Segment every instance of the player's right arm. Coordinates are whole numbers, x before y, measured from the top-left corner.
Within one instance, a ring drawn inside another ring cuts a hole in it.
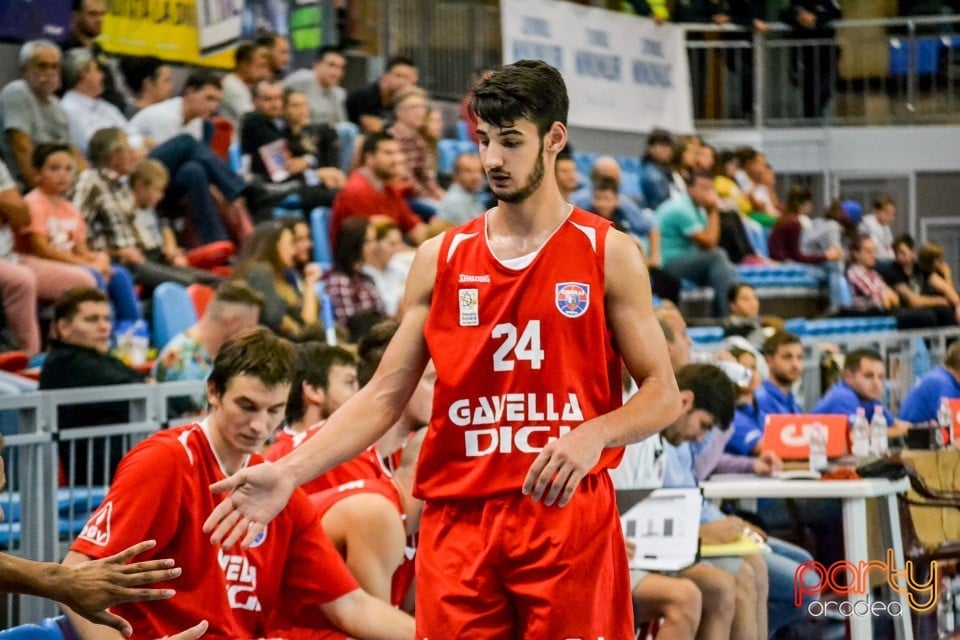
[[[424,336],[424,328],[429,310],[442,235],[423,244],[418,250],[409,274],[401,308],[401,324],[371,381],[331,416],[316,435],[274,464],[249,467],[210,487],[216,493],[232,491],[216,508],[204,524],[204,532],[212,533],[211,542],[228,548],[240,540],[247,547],[268,522],[281,511],[296,488],[334,467],[358,455],[387,431],[399,418],[418,384],[429,357]]]

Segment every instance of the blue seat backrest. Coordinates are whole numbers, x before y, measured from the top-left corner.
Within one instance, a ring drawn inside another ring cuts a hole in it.
[[[0,633],[0,640],[66,640],[64,633],[58,621],[64,616],[57,618],[48,618],[42,621],[40,625],[30,624],[22,625],[5,630]]]
[[[196,313],[188,293],[182,285],[170,282],[166,282],[159,285],[153,292],[153,343],[158,348],[165,346],[174,336],[193,325],[197,320]]]
[[[461,141],[454,139],[441,139],[438,143],[438,173],[445,175],[452,175],[455,161],[461,145]]]
[[[458,119],[456,123],[456,127],[457,139],[461,141],[471,141],[469,133],[469,127],[467,122],[462,119]]]
[[[331,209],[326,207],[318,207],[311,211],[310,218],[310,225],[313,244],[313,255],[314,261],[318,263],[325,272],[333,266],[332,248],[330,238],[330,228],[332,216]]]

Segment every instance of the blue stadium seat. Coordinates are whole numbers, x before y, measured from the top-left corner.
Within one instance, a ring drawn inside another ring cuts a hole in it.
[[[701,344],[706,344],[720,342],[724,336],[724,331],[722,327],[688,327],[687,334],[694,343]]]
[[[639,171],[625,170],[622,173],[620,188],[621,195],[633,198],[636,198],[642,195],[640,184],[640,175]]]
[[[58,511],[61,516],[68,516],[72,506],[75,517],[91,513],[102,503],[106,491],[101,487],[77,487],[72,490],[68,488],[59,488],[57,493]],[[21,496],[18,491],[0,493],[0,506],[3,510],[6,522],[19,522],[21,517]]]
[[[578,173],[589,176],[591,172],[593,163],[597,156],[596,154],[591,154],[578,152],[574,152],[572,156],[574,160]]]
[[[940,37],[929,37],[917,38],[913,64],[915,72],[919,75],[929,75],[936,74],[938,70],[940,51],[944,43]],[[891,76],[900,76],[907,75],[910,67],[910,54],[909,47],[910,41],[893,37],[890,41],[890,59],[889,63]]]
[[[170,282],[166,282],[159,285],[153,292],[153,343],[158,349],[163,347],[177,334],[193,325],[197,320],[196,313],[188,293],[182,285]]]
[[[310,225],[313,244],[313,255],[314,261],[318,263],[324,271],[329,270],[333,265],[332,249],[330,241],[330,228],[332,216],[331,210],[326,207],[317,207],[310,213]]]
[[[456,127],[457,139],[461,141],[465,141],[472,142],[469,133],[469,127],[467,122],[462,119],[458,119],[456,123]]]
[[[0,640],[65,640],[76,637],[64,615],[56,618],[46,618],[39,625],[31,624],[20,625],[0,632]]]
[[[441,139],[438,143],[438,173],[445,175],[452,175],[455,161],[460,149],[461,141],[454,139]]]
[[[273,210],[273,217],[278,219],[288,217],[303,217],[302,200],[298,194],[290,194],[275,206]]]

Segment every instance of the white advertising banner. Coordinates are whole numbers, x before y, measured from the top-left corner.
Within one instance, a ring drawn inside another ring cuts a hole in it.
[[[694,132],[688,62],[682,29],[670,25],[656,25],[652,20],[556,0],[500,0],[504,63],[508,64],[521,59],[541,59],[556,67],[564,76],[570,99],[569,125],[580,127],[639,132],[661,127],[677,133]]]

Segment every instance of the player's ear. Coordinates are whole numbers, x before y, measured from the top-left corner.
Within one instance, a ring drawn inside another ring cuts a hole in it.
[[[309,401],[312,404],[319,405],[323,403],[325,395],[322,387],[310,385],[307,381],[302,381],[302,393],[305,399]]]
[[[220,391],[215,382],[208,380],[206,387],[206,392],[208,404],[211,409],[218,408],[220,404]]]
[[[681,411],[681,415],[692,411],[694,407],[694,394],[692,390],[680,390]]]
[[[565,126],[559,122],[554,122],[551,126],[547,133],[545,146],[550,151],[554,153],[559,153],[566,146],[567,138],[567,131]]]

